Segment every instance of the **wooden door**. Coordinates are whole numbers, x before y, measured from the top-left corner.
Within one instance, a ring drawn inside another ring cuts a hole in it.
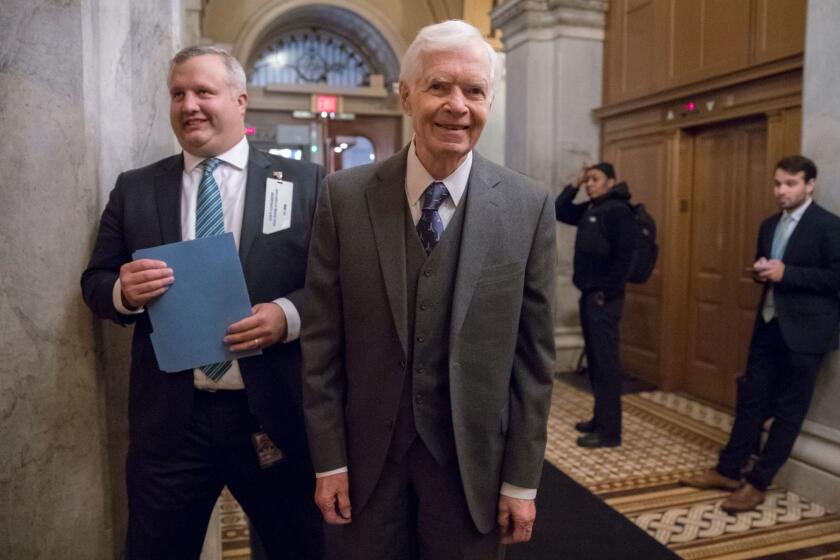
[[[735,399],[735,379],[743,372],[760,290],[746,270],[754,261],[757,231],[760,221],[775,210],[767,164],[767,120],[762,118],[697,130],[694,140],[690,255],[688,261],[690,274],[688,298],[686,360],[684,387],[689,393],[726,406],[733,406]]]
[[[631,375],[654,385],[661,385],[663,381],[661,374],[662,290],[663,283],[662,270],[663,259],[660,258],[648,282],[642,285],[628,284],[620,329],[621,367]],[[667,175],[670,164],[668,136],[656,134],[618,141],[605,146],[604,153],[605,160],[613,162],[619,173],[618,179],[628,183],[634,203],[643,203],[661,229],[665,221],[665,209],[667,201]],[[660,248],[668,244],[658,233]]]

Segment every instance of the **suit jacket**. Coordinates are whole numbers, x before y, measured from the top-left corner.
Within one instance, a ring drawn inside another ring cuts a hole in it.
[[[543,460],[554,360],[553,311],[556,254],[554,217],[549,195],[531,180],[475,155],[469,179],[458,269],[444,272],[455,275],[449,331],[449,388],[457,459],[470,512],[477,528],[485,534],[494,528],[501,482],[537,489]],[[302,337],[304,357],[304,409],[315,471],[323,472],[347,465],[354,511],[361,511],[377,482],[387,455],[407,368],[407,339],[405,217],[407,206],[405,191],[406,148],[387,161],[330,175],[324,183],[318,205],[310,254]]]
[[[775,311],[785,343],[792,351],[808,353],[823,353],[838,347],[838,329],[840,319],[840,218],[812,201],[789,238],[782,260],[786,266],[781,282],[773,284]],[[773,236],[781,216],[780,212],[761,223],[758,237],[757,258],[764,257],[770,259]],[[764,288],[756,320],[762,320],[761,312],[769,285]]]
[[[161,372],[150,339],[151,326],[147,313],[124,316],[113,307],[112,290],[121,266],[130,260],[134,250],[181,241],[180,206],[183,166],[182,154],[119,175],[102,217],[94,250],[81,281],[84,299],[97,316],[125,325],[134,323],[129,396],[130,446],[163,454],[178,444],[191,413],[193,394],[193,374],[191,370],[174,373]],[[252,305],[286,296],[300,312],[303,308],[303,289],[311,227],[322,170],[319,166],[267,155],[251,147],[250,151],[239,253]],[[262,355],[238,360],[250,408],[274,442],[291,458],[296,454],[307,455],[302,414],[300,376],[300,344],[295,341],[264,348]],[[294,183],[291,227],[268,235],[262,233],[266,180],[275,171],[282,171],[283,179]]]

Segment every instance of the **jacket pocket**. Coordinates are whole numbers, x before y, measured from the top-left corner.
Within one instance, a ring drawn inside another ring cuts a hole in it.
[[[487,267],[483,269],[476,285],[484,285],[497,283],[507,281],[521,276],[524,271],[524,264],[522,261],[520,261]]]

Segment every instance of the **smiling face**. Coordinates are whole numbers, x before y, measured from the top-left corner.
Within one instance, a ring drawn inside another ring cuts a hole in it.
[[[794,174],[777,167],[774,176],[774,194],[779,208],[784,211],[791,211],[802,205],[813,193],[815,185],[815,178],[805,182],[805,171],[800,171]]]
[[[441,179],[452,173],[476,144],[484,127],[491,104],[490,63],[487,53],[477,48],[464,49],[426,53],[421,58],[423,72],[415,84],[400,82],[400,93],[404,112],[411,117],[414,131],[416,152],[419,159],[434,178]]]
[[[202,157],[212,157],[225,152],[241,140],[245,133],[244,116],[247,105],[247,93],[236,91],[232,84],[230,75],[221,57],[209,54],[190,58],[172,68],[169,78],[171,126],[182,148],[189,153]]]

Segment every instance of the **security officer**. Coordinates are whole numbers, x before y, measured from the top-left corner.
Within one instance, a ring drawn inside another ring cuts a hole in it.
[[[574,183],[565,187],[555,202],[556,219],[564,223],[577,226],[575,246],[573,283],[581,292],[579,308],[591,386],[595,402],[593,419],[576,423],[575,428],[584,434],[577,439],[577,445],[587,448],[614,447],[621,445],[621,379],[619,359],[619,323],[622,312],[625,285],[632,266],[638,227],[629,204],[630,193],[626,182],[616,183],[613,165],[605,161],[591,166],[584,165]],[[574,200],[581,185],[585,185],[589,200],[575,205]]]

